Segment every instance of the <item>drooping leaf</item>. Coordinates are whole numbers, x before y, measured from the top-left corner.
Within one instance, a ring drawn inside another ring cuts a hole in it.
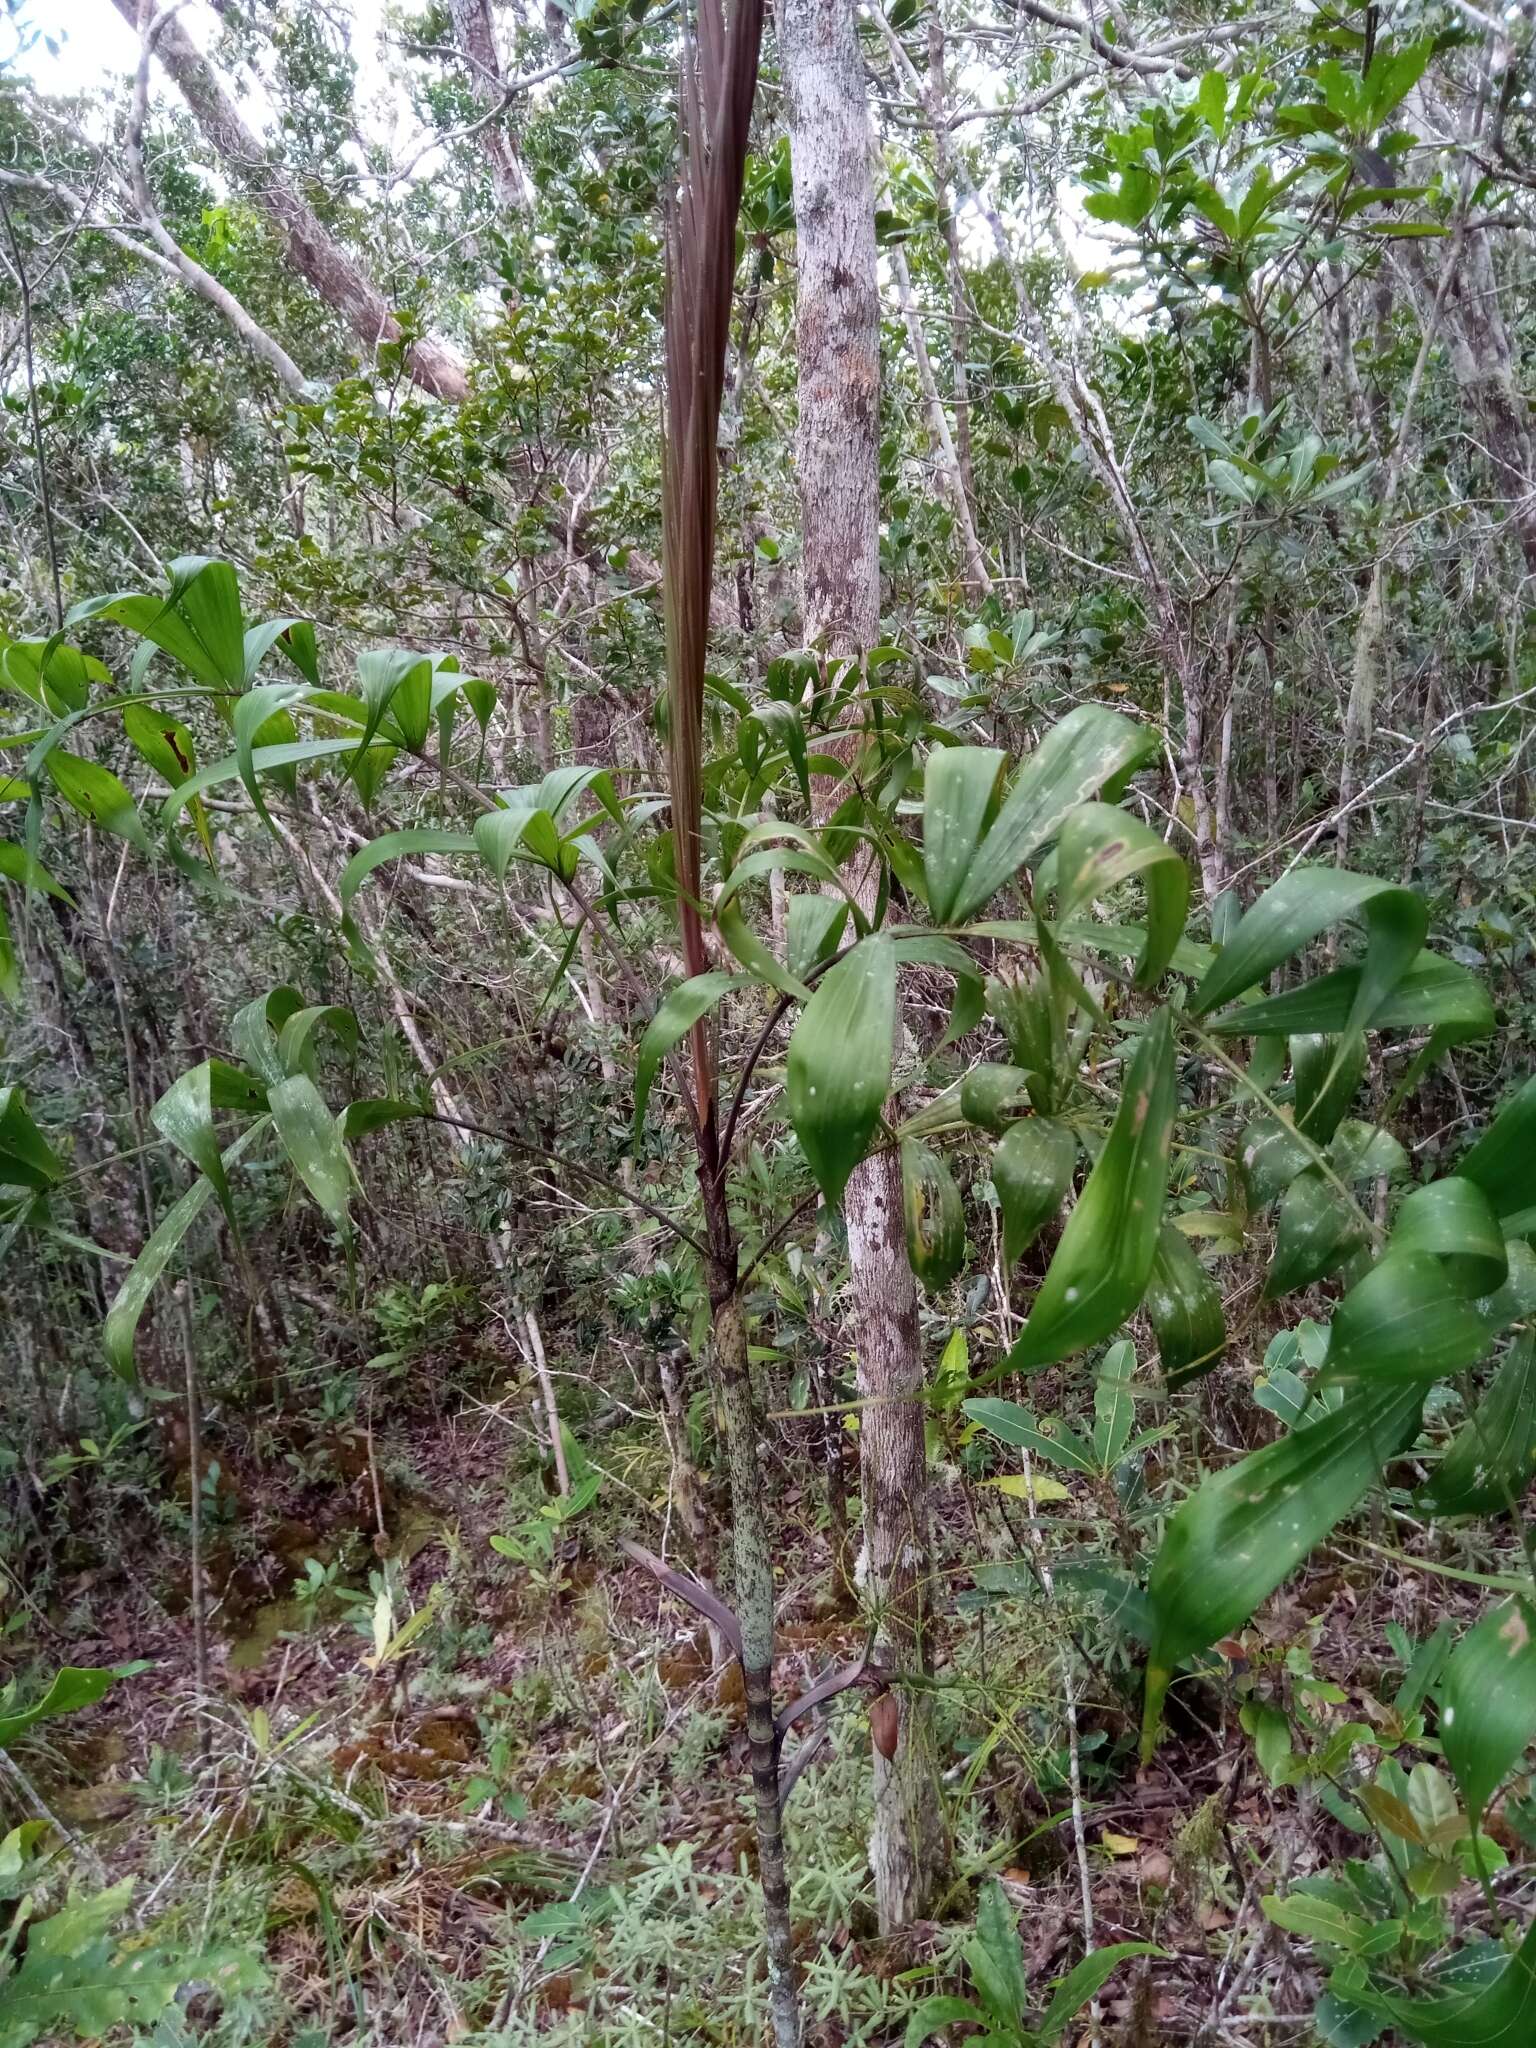
[[[1334,1062],[1341,1064],[1351,1035],[1370,1026],[1418,957],[1428,924],[1424,899],[1404,887],[1332,867],[1295,869],[1275,883],[1248,909],[1197,990],[1192,1004],[1197,1014],[1205,1014],[1257,985],[1276,967],[1325,930],[1354,915],[1363,915],[1367,931],[1366,948],[1347,1015],[1341,1026]]]
[[[1298,1132],[1318,1145],[1330,1142],[1364,1075],[1368,1048],[1363,1030],[1340,1040],[1325,1034],[1300,1034],[1289,1040],[1295,1088],[1294,1122]]]
[[[788,899],[786,921],[786,951],[789,974],[802,981],[837,950],[847,922],[849,906],[845,899],[820,893],[797,893]]]
[[[359,1042],[359,1029],[355,1013],[345,1005],[310,1005],[296,1011],[282,1022],[277,1046],[285,1073],[309,1072],[313,1079],[315,1038],[322,1031],[329,1032],[347,1052],[355,1052]]]
[[[1177,1663],[1240,1627],[1289,1572],[1363,1496],[1387,1460],[1398,1452],[1417,1418],[1423,1395],[1415,1384],[1358,1390],[1341,1407],[1213,1475],[1179,1510],[1168,1527],[1150,1575],[1148,1593],[1156,1622],[1147,1680],[1142,1750],[1149,1755],[1167,1687]]]
[[[282,1028],[303,1006],[299,992],[288,985],[280,985],[244,1005],[235,1013],[231,1026],[232,1045],[244,1063],[268,1085],[286,1078],[288,1069],[281,1056],[279,1034]]]
[[[151,846],[131,794],[118,777],[99,763],[56,747],[46,754],[46,771],[60,796],[77,812],[148,854]]]
[[[1325,1376],[1330,1381],[1412,1380],[1423,1384],[1476,1363],[1490,1348],[1495,1332],[1487,1319],[1453,1287],[1440,1260],[1426,1252],[1389,1250],[1386,1256],[1349,1290],[1334,1313]]]
[[[1494,1029],[1494,1011],[1485,986],[1465,968],[1428,951],[1421,951],[1372,1019],[1374,1028],[1444,1032],[1448,1043],[1485,1036]],[[1298,988],[1242,1007],[1210,1022],[1211,1032],[1239,1035],[1268,1034],[1288,1036],[1312,1033],[1335,1034],[1343,1032],[1357,1009],[1362,969],[1351,965],[1325,974]]]
[[[1171,1013],[1165,1007],[1149,1019],[1126,1070],[1122,1098],[1107,1140],[1066,1225],[1023,1332],[997,1372],[1036,1370],[1112,1334],[1141,1302],[1151,1271],[1159,1237],[1177,1092]]]
[[[900,1149],[905,1238],[912,1271],[929,1294],[939,1293],[958,1274],[965,1258],[965,1232],[962,1199],[945,1162],[931,1147],[908,1140]]]
[[[638,1050],[635,1080],[634,1143],[640,1142],[649,1095],[662,1060],[729,990],[746,985],[747,976],[712,970],[691,978],[669,992],[648,1024]]]
[[[1500,1220],[1536,1204],[1536,1075],[1532,1076],[1503,1104],[1486,1131],[1457,1164],[1456,1174],[1482,1189]]]
[[[1265,1297],[1273,1300],[1335,1272],[1367,1239],[1367,1226],[1359,1211],[1317,1167],[1311,1165],[1294,1177],[1282,1196],[1277,1219],[1275,1248],[1264,1286]]]
[[[1019,771],[953,887],[946,921],[959,922],[969,919],[1056,833],[1072,808],[1102,794],[1112,800],[1132,772],[1158,748],[1155,733],[1100,705],[1079,705],[1051,729]],[[943,865],[946,877],[959,867],[958,842],[952,859],[947,852]],[[944,755],[930,756],[930,774],[935,761]],[[969,771],[979,782],[980,770]]]
[[[187,727],[167,711],[158,708],[147,699],[131,703],[124,708],[123,719],[125,733],[137,752],[173,789],[197,769],[195,743]]]
[[[1170,1388],[1177,1388],[1213,1369],[1224,1350],[1226,1331],[1221,1292],[1182,1232],[1166,1224],[1160,1232],[1146,1294],[1146,1310],[1156,1338],[1163,1375]]]
[[[1499,1513],[1521,1500],[1536,1470],[1536,1332],[1522,1332],[1500,1365],[1493,1382],[1459,1432],[1419,1496],[1431,1511],[1441,1514]]]
[[[133,1339],[149,1295],[192,1226],[214,1196],[213,1184],[201,1175],[167,1213],[151,1235],[118,1290],[104,1323],[103,1342],[110,1365],[120,1377],[131,1382],[135,1376]],[[268,1123],[264,1117],[241,1134],[222,1155],[225,1170],[247,1152]]]
[[[363,734],[357,749],[359,756],[373,739],[387,711],[391,715],[400,738],[409,749],[418,753],[424,745],[431,726],[432,659],[413,650],[396,649],[368,650],[359,655],[357,664],[360,693],[367,710]]]
[[[811,1000],[811,989],[784,966],[750,926],[743,914],[739,900],[733,897],[716,905],[715,917],[716,925],[730,952],[754,978],[779,992],[806,1003]]]
[[[1002,1132],[1014,1118],[1030,1106],[1029,1074],[1022,1068],[1002,1063],[984,1062],[966,1072],[961,1081],[960,1108],[965,1121],[978,1128],[994,1132]]]
[[[207,1060],[180,1075],[160,1096],[149,1113],[156,1128],[185,1155],[212,1186],[233,1228],[235,1217],[214,1120],[214,1110],[220,1106],[257,1114],[265,1105],[265,1090],[240,1070],[221,1060]]]
[[[345,1239],[351,1235],[349,1204],[353,1176],[335,1120],[312,1080],[303,1073],[289,1076],[270,1089],[268,1098],[272,1119],[292,1166],[327,1218]]]
[[[0,1186],[42,1190],[63,1177],[64,1163],[37,1125],[27,1106],[23,1090],[14,1085],[0,1089]]]
[[[115,1680],[117,1673],[109,1668],[86,1668],[67,1666],[58,1670],[43,1695],[29,1707],[13,1712],[0,1713],[0,1751],[9,1749],[21,1735],[41,1720],[77,1711],[100,1700]]]
[[[477,840],[472,835],[425,827],[412,827],[386,833],[359,848],[347,861],[338,884],[338,894],[342,909],[343,930],[354,944],[363,944],[362,935],[352,915],[352,904],[358,892],[378,867],[385,862],[419,853],[457,854],[476,852]]]
[[[1188,867],[1176,850],[1133,814],[1102,803],[1083,803],[1070,812],[1060,828],[1055,868],[1059,918],[1063,921],[1078,915],[1091,903],[1134,876],[1141,879],[1147,898],[1146,939],[1133,972],[1137,987],[1153,986],[1168,968],[1183,931],[1188,910],[1190,883]]]
[[[1077,1159],[1077,1139],[1069,1127],[1050,1118],[1032,1117],[1011,1125],[992,1153],[991,1176],[1002,1214],[1004,1263],[1012,1268],[1045,1226],[1061,1209]]]
[[[1439,1731],[1446,1758],[1462,1791],[1474,1829],[1479,1826],[1490,1799],[1536,1735],[1536,1608],[1518,1596],[1485,1615],[1460,1641],[1447,1663],[1441,1689]]]
[[[924,870],[930,910],[936,922],[945,925],[956,918],[956,905],[964,900],[971,867],[997,813],[1006,757],[1000,749],[975,747],[935,747],[929,756],[925,775],[923,848]]]
[[[1463,1175],[1450,1175],[1410,1191],[1403,1199],[1393,1225],[1391,1244],[1392,1253],[1425,1253],[1437,1257],[1452,1287],[1460,1294],[1477,1297],[1491,1295],[1506,1281],[1509,1261],[1503,1236],[1484,1191]]]
[[[896,1005],[895,955],[892,940],[879,933],[862,940],[826,973],[796,1025],[787,1052],[787,1095],[789,1115],[803,1153],[830,1207],[840,1201],[849,1176],[874,1134],[889,1090]]]

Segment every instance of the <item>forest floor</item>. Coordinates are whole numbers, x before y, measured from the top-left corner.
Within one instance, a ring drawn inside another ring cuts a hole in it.
[[[266,1984],[219,2009],[195,1996],[167,2041],[350,2043],[760,2041],[764,2007],[740,1681],[734,1665],[716,1669],[697,1620],[617,1547],[620,1527],[657,1541],[655,1444],[622,1425],[593,1448],[604,1488],[589,1515],[559,1527],[532,1459],[528,1397],[503,1378],[436,1414],[400,1412],[278,1437],[213,1423],[206,1443],[207,1687],[199,1685],[184,1528],[148,1484],[118,1500],[110,1530],[84,1510],[68,1560],[10,1645],[13,1658],[140,1666],[87,1713],[38,1727],[15,1753],[32,1793],[70,1832],[86,1878],[137,1876],[137,1921],[260,1956]],[[1018,1578],[1012,1596],[978,1590],[976,1512],[955,1483],[940,1489],[951,1608],[936,1650],[958,1878],[942,1916],[886,1941],[876,1934],[866,1860],[871,1740],[863,1707],[835,1700],[827,1739],[790,1799],[790,1843],[810,2048],[898,2041],[922,1997],[965,1988],[958,1953],[974,1919],[976,1880],[996,1874],[1019,1912],[1031,1983],[1059,1977],[1093,1941],[1152,1940],[1164,1954],[1122,1967],[1101,1997],[1102,2043],[1306,2041],[1320,1976],[1262,1914],[1262,1896],[1351,1850],[1347,1829],[1298,1791],[1271,1789],[1237,1720],[1257,1662],[1297,1652],[1333,1717],[1380,1718],[1389,1621],[1415,1632],[1474,1591],[1382,1560],[1353,1539],[1326,1550],[1181,1704],[1153,1766],[1136,1766],[1134,1659],[1089,1661],[1068,1729],[1061,1646],[1089,1617]],[[830,1579],[818,1502],[790,1488],[776,1495],[790,1576],[781,1589],[781,1698],[862,1647],[858,1620],[822,1612],[807,1590]],[[157,1486],[185,1503],[187,1475],[172,1440]]]

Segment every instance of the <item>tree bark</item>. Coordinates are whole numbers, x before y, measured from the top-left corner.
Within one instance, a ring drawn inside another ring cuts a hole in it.
[[[449,0],[456,39],[470,69],[472,86],[482,105],[492,117],[480,134],[490,164],[494,193],[503,209],[527,210],[531,193],[512,138],[503,124],[504,108],[503,78],[489,0]]]
[[[155,36],[155,52],[228,172],[277,227],[291,261],[327,304],[340,313],[368,349],[400,339],[400,325],[386,300],[280,170],[259,138],[248,128],[214,70],[173,15]],[[460,403],[469,395],[465,366],[455,350],[441,338],[427,337],[411,345],[406,357],[409,374],[422,389],[447,400]],[[139,28],[139,0],[113,0],[118,11],[136,32]]]
[[[780,0],[780,59],[788,98],[798,248],[797,335],[800,414],[798,445],[805,638],[834,655],[862,655],[879,636],[879,296],[869,129],[854,10],[840,0]],[[926,1912],[947,1878],[949,1850],[927,1690],[930,1563],[922,1363],[915,1284],[903,1240],[899,1168],[887,1152],[857,1167],[845,1195],[861,1410],[859,1441],[865,1553],[880,1656],[898,1677],[899,1735],[893,1758],[873,1753],[875,1813],[870,1852],[880,1926],[889,1932]],[[824,777],[815,788],[815,809],[824,814],[838,799],[837,781]]]

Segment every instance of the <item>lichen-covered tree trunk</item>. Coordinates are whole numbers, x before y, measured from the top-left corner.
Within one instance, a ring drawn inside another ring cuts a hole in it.
[[[779,0],[781,62],[788,97],[798,248],[797,330],[804,637],[830,654],[860,654],[878,641],[880,598],[878,529],[879,301],[869,129],[854,11],[846,0]],[[881,1927],[894,1929],[926,1911],[946,1879],[947,1829],[934,1759],[930,1697],[921,1685],[928,1669],[929,1523],[917,1299],[902,1229],[899,1172],[889,1153],[866,1160],[853,1174],[845,1196],[862,1410],[859,1437],[867,1589],[879,1620],[879,1654],[916,1686],[898,1686],[899,1728],[894,1756],[874,1754],[875,1810],[871,1857]],[[831,809],[841,791],[830,777],[818,787],[818,810]]]

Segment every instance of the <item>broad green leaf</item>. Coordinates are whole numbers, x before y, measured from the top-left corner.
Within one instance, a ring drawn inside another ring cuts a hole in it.
[[[1392,1253],[1427,1253],[1438,1257],[1452,1287],[1463,1295],[1480,1297],[1493,1294],[1506,1280],[1509,1261],[1502,1233],[1484,1192],[1471,1179],[1453,1174],[1406,1193],[1394,1221],[1390,1248]]]
[[[504,880],[509,863],[522,849],[524,830],[538,808],[530,799],[483,815],[474,822],[474,838],[476,847],[499,881]]]
[[[1005,1132],[992,1154],[991,1176],[1002,1214],[1004,1264],[1011,1268],[1032,1244],[1045,1224],[1058,1214],[1070,1184],[1077,1157],[1077,1138],[1068,1126],[1038,1115],[1018,1122]]]
[[[1536,1076],[1532,1076],[1503,1104],[1485,1132],[1457,1165],[1456,1174],[1482,1189],[1497,1216],[1503,1219],[1536,1203]]]
[[[102,663],[55,636],[48,640],[19,640],[5,644],[0,660],[0,677],[41,708],[57,716],[86,708],[92,683],[110,684],[110,674]]]
[[[900,1148],[904,1227],[909,1260],[915,1276],[929,1294],[938,1293],[954,1279],[964,1262],[966,1245],[963,1208],[959,1192],[944,1160],[928,1146],[908,1140]]]
[[[1461,1639],[1447,1663],[1441,1689],[1439,1731],[1446,1758],[1457,1779],[1475,1830],[1496,1790],[1536,1736],[1536,1611],[1527,1600],[1515,1598],[1489,1613]]]
[[[127,705],[123,712],[123,722],[126,735],[138,753],[172,789],[177,788],[196,768],[195,744],[187,727],[167,711],[158,710],[149,700],[140,700]]]
[[[1463,966],[1422,950],[1372,1020],[1374,1028],[1441,1032],[1449,1043],[1485,1036],[1493,1030],[1496,1017],[1485,986]],[[1209,1023],[1212,1033],[1296,1035],[1312,1033],[1337,1034],[1344,1031],[1357,1007],[1362,969],[1351,965],[1325,974],[1294,990],[1249,1004]]]
[[[65,1165],[36,1123],[26,1104],[24,1093],[18,1086],[8,1086],[0,1090],[0,1185],[38,1190],[47,1188],[63,1176]]]
[[[286,1079],[288,1069],[281,1056],[279,1031],[302,1007],[302,998],[296,990],[286,985],[280,985],[248,1003],[235,1013],[231,1027],[232,1044],[240,1057],[267,1085]]]
[[[1060,828],[1055,867],[1059,920],[1070,919],[1132,877],[1140,877],[1147,899],[1146,941],[1136,962],[1134,977],[1137,987],[1153,986],[1167,969],[1181,937],[1188,911],[1190,881],[1188,868],[1175,849],[1136,816],[1104,803],[1083,803],[1070,812]]]
[[[1419,1497],[1430,1510],[1439,1514],[1500,1513],[1521,1500],[1536,1469],[1536,1331],[1521,1333],[1500,1365],[1492,1383],[1455,1438]]]
[[[368,1135],[395,1122],[418,1119],[430,1113],[419,1104],[394,1098],[361,1098],[348,1105],[338,1118],[338,1127],[344,1143]]]
[[[994,2024],[1016,2028],[1027,2007],[1028,1987],[1015,1913],[1001,1885],[994,1879],[983,1886],[978,1903],[975,1937],[965,1944],[963,1952],[974,1983]]]
[[[845,899],[818,893],[799,893],[788,897],[786,927],[787,964],[790,975],[802,981],[837,950],[847,922],[849,906]]]
[[[1261,1701],[1249,1700],[1240,1709],[1240,1723],[1254,1743],[1255,1754],[1267,1780],[1273,1786],[1282,1782],[1293,1755],[1291,1729],[1286,1714],[1279,1708]]]
[[[292,1075],[270,1088],[268,1100],[273,1121],[292,1166],[330,1222],[345,1239],[351,1236],[349,1205],[352,1182],[351,1170],[336,1122],[312,1080],[305,1074]]]
[[[1146,1294],[1146,1310],[1156,1338],[1163,1375],[1170,1388],[1177,1388],[1213,1369],[1225,1347],[1225,1318],[1220,1290],[1181,1231],[1166,1224],[1160,1231]]]
[[[315,1037],[322,1030],[329,1031],[348,1053],[355,1053],[359,1042],[359,1029],[355,1013],[349,1008],[339,1005],[313,1005],[297,1010],[283,1021],[278,1040],[278,1050],[285,1074],[309,1072],[313,1078]]]
[[[1324,1034],[1304,1034],[1291,1037],[1290,1048],[1295,1088],[1294,1120],[1297,1131],[1319,1146],[1330,1142],[1364,1075],[1367,1057],[1366,1035],[1361,1030],[1339,1040]]]
[[[1277,1219],[1275,1249],[1264,1283],[1265,1298],[1274,1299],[1317,1281],[1338,1268],[1367,1240],[1367,1226],[1360,1213],[1316,1167],[1309,1166],[1293,1178],[1282,1196]]]
[[[1295,869],[1271,886],[1248,910],[1195,993],[1193,1008],[1199,1016],[1243,994],[1323,931],[1354,915],[1363,916],[1367,931],[1366,949],[1346,1018],[1340,1028],[1339,1062],[1350,1035],[1368,1027],[1417,959],[1426,931],[1427,911],[1422,899],[1407,888],[1335,868]]]
[[[1536,1924],[1531,1923],[1517,1952],[1505,1956],[1494,1973],[1478,1986],[1430,1998],[1411,1998],[1377,1992],[1357,1965],[1333,1983],[1335,1991],[1386,2016],[1404,2034],[1428,2048],[1524,2048],[1536,2032]]]
[[[802,1150],[829,1206],[835,1206],[841,1199],[848,1178],[876,1130],[889,1089],[896,1010],[895,952],[891,940],[878,933],[862,940],[826,973],[797,1023],[788,1046],[786,1091],[790,1119]]]
[[[1087,1440],[1053,1416],[1037,1420],[1030,1411],[1011,1401],[982,1397],[965,1400],[962,1411],[977,1425],[1004,1442],[1020,1447],[1066,1468],[1090,1476],[1097,1476],[1098,1464]]]
[[[1023,1068],[1002,1063],[984,1062],[969,1070],[961,1079],[960,1108],[965,1121],[978,1128],[1000,1133],[1030,1105],[1028,1072]]]
[[[811,1002],[811,990],[782,964],[746,921],[739,900],[733,897],[716,905],[716,925],[730,952],[756,979],[781,993],[805,1003]]]
[[[1148,1020],[1125,1073],[1122,1097],[1109,1136],[1070,1216],[1023,1331],[997,1372],[1038,1370],[1114,1333],[1140,1303],[1151,1273],[1160,1231],[1177,1090],[1171,1013],[1164,1007]]]
[[[212,678],[238,690],[245,683],[245,635],[238,581],[232,565],[216,558],[189,556],[176,559],[169,566],[171,593],[168,602],[202,651]],[[147,637],[156,638],[153,627]]]
[[[953,922],[968,920],[1057,832],[1071,809],[1100,795],[1112,802],[1135,769],[1158,750],[1156,733],[1101,705],[1079,705],[1049,730],[1034,753],[1023,763],[972,860],[948,918]]]
[[[9,1749],[21,1735],[41,1720],[73,1712],[95,1703],[102,1698],[118,1675],[113,1669],[66,1667],[57,1671],[44,1694],[31,1706],[16,1712],[0,1712],[0,1751]],[[0,2011],[5,2004],[0,1994]]]
[[[130,792],[115,774],[98,763],[55,747],[46,755],[46,770],[60,796],[76,811],[147,854],[152,849]]]
[[[1167,1686],[1177,1663],[1240,1627],[1282,1580],[1362,1497],[1389,1458],[1398,1453],[1417,1419],[1423,1396],[1419,1386],[1397,1384],[1357,1391],[1338,1410],[1249,1455],[1207,1480],[1182,1506],[1169,1525],[1151,1571],[1148,1592],[1156,1623],[1147,1679],[1142,1751],[1150,1755]]]
[[[925,775],[923,826],[923,860],[930,910],[936,922],[946,925],[957,918],[957,905],[965,900],[968,879],[978,851],[998,812],[1006,756],[999,749],[975,747],[935,747],[928,757]]]
[[[360,693],[366,708],[366,721],[357,749],[359,757],[373,739],[387,711],[391,714],[401,739],[411,751],[420,752],[431,728],[432,658],[413,651],[398,649],[368,650],[359,655],[357,665]]]
[[[153,1232],[117,1292],[104,1324],[103,1341],[109,1362],[120,1377],[131,1382],[135,1376],[133,1340],[148,1297],[190,1229],[214,1195],[213,1184],[201,1175],[173,1206]],[[268,1127],[266,1117],[249,1127],[222,1155],[225,1171],[249,1150],[258,1135]]]
[[[1122,1962],[1136,1957],[1166,1955],[1166,1951],[1149,1942],[1129,1941],[1109,1945],[1091,1952],[1056,1984],[1051,1998],[1035,2030],[1036,2037],[1043,2044],[1055,2043],[1065,2032],[1071,2020],[1096,1998],[1114,1971]]]
[[[214,1121],[214,1108],[223,1107],[258,1113],[265,1105],[265,1090],[237,1068],[218,1060],[208,1060],[182,1074],[157,1100],[150,1113],[154,1126],[177,1147],[212,1185],[233,1228],[235,1216]]]
[[[354,944],[363,944],[362,935],[351,914],[351,907],[358,892],[377,868],[385,862],[419,853],[471,853],[477,851],[477,839],[470,835],[425,827],[412,827],[386,833],[359,848],[346,862],[338,886],[344,932]]]
[[[1490,1348],[1494,1332],[1489,1320],[1455,1291],[1440,1260],[1428,1252],[1403,1252],[1389,1248],[1387,1255],[1346,1293],[1333,1318],[1325,1376],[1329,1382],[1356,1380],[1428,1382],[1476,1363]]]
[[[904,2048],[918,2048],[939,2030],[950,2025],[965,2024],[980,2027],[985,2026],[986,2016],[976,2002],[952,1995],[934,1995],[922,2001],[911,2015],[904,2038]]]
[[[1248,1207],[1256,1212],[1264,1209],[1313,1163],[1313,1153],[1288,1122],[1266,1115],[1253,1118],[1242,1134],[1238,1149],[1238,1163]]]
[[[728,991],[746,985],[748,977],[719,971],[711,971],[691,978],[669,992],[648,1024],[638,1050],[635,1080],[634,1143],[639,1146],[649,1095],[662,1060]]]

